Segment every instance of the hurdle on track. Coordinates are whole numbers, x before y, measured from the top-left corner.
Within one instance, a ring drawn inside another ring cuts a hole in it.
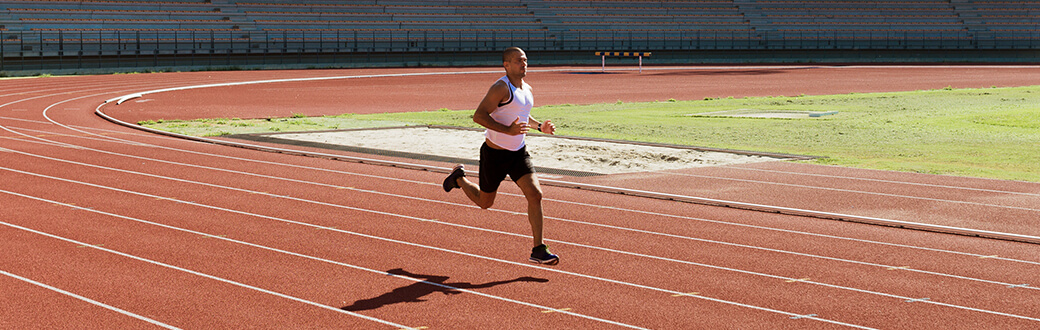
[[[608,56],[622,56],[626,57],[633,56],[638,56],[639,60],[639,73],[643,72],[642,71],[642,60],[643,56],[651,57],[651,52],[596,52],[594,55],[601,56],[602,72],[605,72],[605,58]]]

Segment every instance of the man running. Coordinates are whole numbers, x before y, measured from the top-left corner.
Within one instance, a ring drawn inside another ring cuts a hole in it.
[[[498,188],[507,175],[518,185],[528,201],[528,217],[532,230],[534,246],[529,260],[536,263],[554,265],[559,261],[558,256],[551,254],[542,240],[543,218],[541,201],[542,193],[525,145],[525,134],[532,128],[547,134],[554,134],[555,126],[548,120],[540,122],[531,117],[530,112],[533,106],[533,96],[531,88],[523,79],[526,75],[528,57],[523,50],[517,47],[510,47],[503,52],[503,66],[507,74],[492,85],[474,113],[473,121],[487,128],[485,134],[486,139],[480,150],[479,186],[466,179],[463,165],[457,165],[443,183],[444,191],[449,192],[455,188],[461,188],[469,199],[482,208],[487,209],[493,205]]]

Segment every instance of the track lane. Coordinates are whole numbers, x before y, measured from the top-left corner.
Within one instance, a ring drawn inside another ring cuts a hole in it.
[[[194,194],[194,193],[193,192],[193,194]]]
[[[92,202],[92,204],[93,204],[93,203]]]
[[[1038,199],[1031,195],[1014,195],[990,193],[969,193],[962,190],[945,193],[942,199],[924,197],[935,193],[877,193],[875,188],[860,189],[832,188],[828,186],[841,186],[841,182],[823,184],[810,180],[793,185],[782,182],[792,179],[781,178],[782,174],[773,174],[779,178],[765,179],[732,178],[745,172],[737,171],[730,175],[698,174],[716,169],[691,169],[678,172],[683,174],[670,174],[656,173],[613,176],[609,178],[579,178],[572,181],[631,189],[646,189],[645,181],[649,179],[659,181],[653,187],[653,192],[783,207],[928,224],[1034,236],[1040,235],[1040,231],[1030,224],[1040,211],[1031,201]],[[854,180],[844,186],[855,186],[862,183]],[[810,169],[816,165],[799,164],[799,167]],[[661,177],[674,178],[666,181]]]
[[[821,73],[825,71],[836,72],[844,71],[853,72],[864,77],[881,77],[913,71],[916,80],[910,84],[928,84],[940,81],[960,81],[956,84],[969,87],[989,79],[979,74],[983,72],[1015,72],[1001,78],[1006,79],[993,84],[976,86],[985,87],[1004,85],[1011,81],[1028,82],[1028,77],[1039,72],[1030,67],[1010,66],[916,67],[797,67],[786,67],[737,68],[732,71],[734,79],[746,79],[741,73],[759,75],[763,72],[769,72],[762,80],[767,85],[772,84],[774,88],[807,88],[790,85],[791,81],[778,82],[780,77],[789,78],[793,81],[802,81],[803,75],[821,75],[815,79],[803,81],[834,80]],[[798,205],[803,208],[815,209],[813,203],[822,198],[819,204],[840,207],[838,213],[867,214],[883,218],[908,219],[912,222],[922,218],[903,209],[937,207],[932,204],[914,204],[904,203],[905,199],[896,199],[894,203],[887,200],[863,204],[871,206],[866,210],[852,208],[856,205],[839,200],[834,194],[817,194],[812,191],[774,189],[776,195],[762,195],[769,197],[757,203],[776,204],[787,202],[785,195],[815,196]],[[1032,216],[1031,210],[1017,210],[1026,212],[1009,213],[996,222],[985,217],[986,213],[974,212],[971,207],[952,207],[936,213],[936,216],[924,217],[922,222],[973,228],[971,222],[981,222],[988,223],[981,229],[990,230],[1011,224],[1016,224],[1012,229],[1025,231],[1021,234],[1033,234],[1032,230],[1020,218]],[[576,80],[603,79],[605,77],[583,77],[577,78],[571,73],[550,69],[536,71],[542,81],[549,84],[551,92],[571,90],[575,87],[566,85]],[[830,81],[833,87],[848,88],[859,88],[858,92],[884,90],[891,87],[878,87],[877,82],[869,79],[853,81]],[[444,81],[443,77],[430,76],[426,77],[414,77],[414,88],[401,88],[408,90],[426,91],[431,89],[425,85],[435,84],[442,88],[436,81]],[[754,191],[759,185],[749,184],[740,189],[736,185],[728,188],[736,194],[726,195],[722,199],[739,199],[735,196],[747,198],[748,195],[755,195]],[[713,77],[719,73],[706,68],[686,68],[685,76],[676,80],[685,80],[694,77]],[[326,100],[328,93],[328,86],[322,86],[311,91],[306,88],[300,88],[301,93],[314,93],[319,90],[322,94],[302,98],[307,99]],[[638,86],[635,80],[642,81],[648,79],[662,80],[664,76],[677,74],[663,68],[655,77],[639,76],[629,83]],[[451,93],[430,93],[422,94],[422,98],[434,97],[437,101]],[[665,192],[691,193],[681,187],[668,187]],[[167,97],[162,101],[175,107],[178,102],[161,93],[153,95]],[[289,83],[281,83],[279,88],[286,91],[299,86]],[[610,90],[616,93],[626,89],[621,87],[610,87],[618,90]],[[619,82],[613,81],[604,86],[616,86]],[[361,87],[353,85],[343,89],[348,90]],[[624,93],[620,95],[630,95],[647,92],[639,91],[631,94]],[[667,84],[672,83],[665,79],[658,83]],[[359,112],[371,111],[364,109],[353,109]],[[285,93],[272,93],[266,95],[281,95]],[[699,194],[710,194],[705,192],[694,191]],[[223,100],[225,107],[230,100]],[[617,80],[615,76],[607,80]],[[549,102],[556,100],[554,95]],[[720,186],[704,184],[701,186]],[[211,93],[203,90],[198,92]],[[467,81],[463,84],[473,84]],[[469,88],[459,88],[465,91]],[[399,109],[390,111],[403,111]]]
[[[538,104],[587,104],[622,101],[627,102],[647,102],[667,100],[700,100],[706,97],[789,96],[903,91],[946,88],[988,88],[994,86],[1024,86],[1036,83],[1040,77],[1040,68],[1033,66],[754,66],[698,66],[653,68],[641,74],[631,70],[619,70],[599,75],[599,68],[540,66],[533,62],[527,77],[537,90]],[[490,71],[498,74],[444,75],[417,76],[406,79],[380,79],[368,84],[360,81],[344,80],[307,86],[292,84],[276,84],[261,86],[263,93],[238,93],[233,90],[198,90],[205,98],[185,99],[174,93],[152,95],[153,102],[136,104],[111,114],[128,121],[153,120],[172,113],[185,119],[230,117],[259,118],[286,113],[285,108],[294,108],[312,115],[436,110],[442,107],[452,109],[473,109],[492,81],[503,75],[500,68],[403,68],[405,69],[312,70],[304,71],[309,76],[392,74],[424,72]],[[266,71],[262,73],[232,72],[228,81],[256,80],[299,76],[287,71]],[[297,108],[298,102],[315,102],[314,109]],[[427,108],[414,106],[423,103],[435,104]],[[238,107],[246,103],[253,103],[249,108]]]
[[[345,187],[339,186],[336,188],[347,188]]]
[[[18,258],[17,262],[32,262],[34,268],[20,267],[23,276],[46,282],[60,283],[55,285],[105,303],[182,327],[195,327],[207,325],[240,326],[244,324],[312,324],[316,320],[328,320],[330,316],[312,309],[300,309],[294,301],[288,305],[283,297],[273,296],[252,290],[247,286],[215,276],[203,274],[136,256],[119,253],[101,243],[83,242],[30,228],[25,226],[50,227],[55,230],[62,230],[41,220],[20,226],[6,221],[0,223],[5,234],[15,232],[36,234],[23,241],[36,248],[10,254],[5,258]],[[338,319],[337,323],[371,326],[372,322],[356,321]],[[62,224],[73,229],[84,229],[78,225]],[[90,223],[90,215],[84,215],[84,223]],[[107,245],[121,246],[114,241],[108,241]]]
[[[48,328],[93,328],[116,327],[124,329],[179,329],[168,325],[103,303],[12,273],[0,270],[0,287],[4,287],[4,295],[0,296],[0,302],[6,307],[0,311],[0,327],[9,328],[29,328],[33,327]],[[37,312],[42,310],[60,311],[62,317],[58,318],[53,315]],[[4,241],[5,245],[13,245],[17,240]]]
[[[238,158],[239,160],[243,160],[243,158]]]
[[[102,206],[99,206],[95,203],[85,202],[81,202],[82,204],[87,205],[96,205],[93,207],[102,208]],[[268,233],[273,232],[270,230],[262,230],[264,231],[260,231],[261,235],[266,235],[266,233]],[[377,259],[374,258],[368,257],[366,258],[361,258],[359,259],[371,260],[375,260]],[[231,236],[237,236],[235,235],[237,234],[225,234]],[[237,235],[241,235],[242,235],[241,230]],[[486,267],[482,267],[479,269],[487,269]],[[314,232],[316,231],[310,230],[310,232]],[[384,249],[377,249],[380,250],[386,250]],[[379,253],[377,250],[375,253]],[[376,261],[384,261],[382,260],[378,260]],[[281,273],[279,274],[285,274],[283,273],[285,272]],[[448,266],[451,267],[455,267],[453,266]],[[70,205],[72,204],[68,204],[66,205]],[[297,237],[299,236],[295,236],[293,237]],[[215,236],[218,237],[220,236]],[[520,264],[523,265],[525,264]],[[674,312],[676,311],[671,311]],[[565,314],[567,313],[562,313]]]
[[[237,280],[229,283],[303,303],[299,298],[281,295],[278,291],[287,292],[337,306],[340,299],[363,296],[364,292],[384,292],[386,286],[399,285],[403,276],[390,277],[383,272],[303,255],[297,255],[253,244],[246,244],[228,237],[245,236],[242,232],[222,235],[207,235],[203,233],[179,231],[187,238],[177,239],[178,234],[151,229],[146,226],[124,225],[105,233],[98,233],[89,221],[74,225],[50,225],[52,230],[61,231],[65,235],[88,237],[91,242],[107,242],[98,244],[82,243],[81,247],[88,247],[129,256],[115,250],[127,250],[135,259],[227,282]],[[256,299],[242,299],[242,294],[207,286],[192,290],[206,290],[208,296],[228,296],[236,301],[249,302],[232,310],[246,315],[226,315],[226,310],[235,304],[228,302],[209,308],[198,306],[169,315],[169,310],[163,315],[169,318],[181,315],[210,315],[197,325],[224,323],[228,324],[273,326],[278,324],[298,326],[350,326],[342,318],[316,317],[314,310],[283,303],[279,306],[265,306]],[[504,312],[508,315],[537,315],[539,309],[547,308],[534,305],[518,311],[514,303],[495,303],[486,299],[467,304],[478,296],[455,298],[450,301],[475,312],[485,309]],[[106,216],[109,227],[115,222],[134,219],[105,213],[100,206],[85,208],[68,203],[59,205]],[[410,315],[410,319],[425,313],[406,304],[388,311],[380,311],[388,318],[399,318],[403,315]],[[438,319],[435,314],[426,324],[444,326],[450,325],[451,319]],[[188,270],[142,258],[153,258],[183,265],[194,270]],[[571,320],[557,320],[555,324],[569,324],[574,327],[591,325]],[[249,315],[265,309],[272,309],[264,319]],[[241,282],[258,282],[270,289],[261,289]],[[181,299],[197,299],[194,295],[180,293]],[[118,274],[118,271],[96,272],[103,275]],[[539,282],[543,280],[533,278],[519,282]],[[153,244],[158,241],[165,242],[164,246],[158,247]],[[532,326],[548,326],[536,321]],[[456,287],[450,287],[444,293],[451,293]],[[307,229],[307,234],[322,232]],[[340,242],[328,245],[334,247],[344,243]],[[127,236],[127,230],[138,233]],[[321,306],[336,311],[334,306]],[[343,310],[342,314],[354,314],[350,311]],[[351,279],[346,283],[335,279]],[[49,226],[33,222],[34,226]],[[286,317],[286,313],[292,313],[295,317]],[[37,201],[52,202],[44,198]],[[314,267],[315,262],[324,267]],[[215,274],[220,277],[196,272]],[[307,238],[299,235],[292,238]],[[142,287],[141,292],[150,291]],[[501,318],[491,321],[502,322]],[[215,322],[214,317],[222,320]]]
[[[827,179],[833,178],[848,180],[874,182],[899,186],[904,185],[916,187],[974,191],[1003,194],[1031,196],[1040,196],[1040,189],[1033,183],[1004,180],[964,178],[952,176],[932,175],[922,175],[915,173],[893,173],[889,171],[871,170],[866,171],[834,166],[821,165],[814,167],[812,171],[805,171],[801,168],[787,170],[783,168],[783,164],[777,164],[776,169],[756,168],[756,164],[749,164],[738,166],[729,166],[730,169],[745,171],[754,171],[787,175],[798,177],[806,176]],[[887,179],[895,176],[898,179]]]
[[[933,202],[939,204],[946,204],[952,207],[963,205],[998,212],[1026,211],[1040,213],[1040,193],[1010,192],[999,190],[985,190],[945,185],[928,185],[922,187],[910,187],[892,180],[883,180],[871,181],[848,177],[828,176],[826,181],[819,181],[820,176],[797,175],[784,173],[780,176],[763,173],[732,171],[731,168],[741,168],[735,166],[713,171],[705,171],[701,173],[665,173],[683,177],[714,180],[738,184],[745,183],[753,185],[772,185],[790,188],[812,190],[818,191],[822,194],[837,193],[862,199],[915,200],[921,202]],[[1002,200],[1001,195],[1012,195],[1014,199]]]

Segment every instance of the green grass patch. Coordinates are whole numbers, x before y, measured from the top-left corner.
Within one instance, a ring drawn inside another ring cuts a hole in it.
[[[1040,86],[1011,88],[963,89],[944,88],[937,90],[905,92],[814,96],[735,98],[707,98],[703,100],[638,103],[618,101],[613,103],[590,105],[551,105],[534,108],[533,115],[540,120],[552,119],[561,134],[565,135],[822,156],[826,156],[815,163],[877,169],[1040,182]],[[452,111],[441,109],[436,111],[257,120],[248,121],[227,119],[193,122],[180,133],[196,135],[231,133],[247,133],[429,124],[472,127],[479,127],[471,121],[472,110]],[[692,116],[703,113],[740,109],[811,111],[838,111],[838,115],[801,119],[769,119]],[[163,122],[151,126],[162,129]]]

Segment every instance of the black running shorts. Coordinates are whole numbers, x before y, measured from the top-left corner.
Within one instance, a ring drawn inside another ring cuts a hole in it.
[[[516,151],[493,149],[485,142],[481,147],[480,151],[479,172],[479,182],[480,190],[484,192],[496,192],[507,174],[514,182],[525,175],[535,173],[530,159],[530,155],[526,150],[526,146]]]

